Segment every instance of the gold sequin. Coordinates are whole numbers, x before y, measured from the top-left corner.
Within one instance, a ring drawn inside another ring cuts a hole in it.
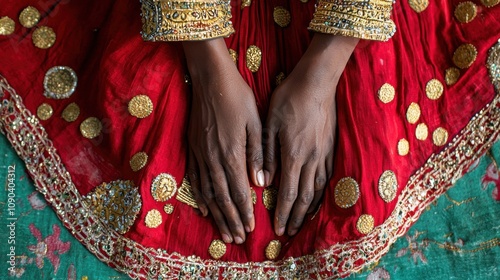
[[[275,208],[276,207],[278,191],[274,186],[269,186],[264,189],[262,196],[263,203],[266,209],[271,210]]]
[[[174,206],[171,204],[166,204],[164,207],[164,209],[165,213],[170,214],[172,214],[174,210]]]
[[[458,4],[454,12],[455,17],[459,22],[463,23],[467,23],[473,20],[475,17],[477,13],[477,8],[475,4],[469,1],[465,1]]]
[[[0,35],[9,35],[13,33],[15,29],[15,22],[10,18],[6,16],[5,16],[1,18],[0,19]]]
[[[373,216],[366,214],[364,214],[359,217],[359,218],[356,225],[357,229],[361,234],[365,234],[365,235],[369,233],[373,230],[374,226],[374,220]]]
[[[415,131],[416,137],[419,140],[423,141],[427,139],[428,135],[428,128],[426,124],[425,123],[421,123],[419,124],[418,124]]]
[[[244,7],[249,7],[251,4],[252,0],[242,0],[241,9],[246,8]]]
[[[212,241],[208,249],[209,253],[213,259],[220,259],[226,252],[226,244],[222,241],[217,239]]]
[[[281,27],[285,27],[289,25],[291,18],[289,11],[282,7],[283,6],[279,6],[274,8],[273,16],[275,23],[279,25]]]
[[[146,95],[138,95],[136,96],[135,96],[129,101],[128,106],[128,110],[131,115],[138,118],[145,118],[151,114],[153,110],[153,104],[150,98]]]
[[[53,113],[53,109],[49,104],[45,103],[44,103],[40,105],[37,110],[37,115],[40,120],[45,120],[49,119],[52,115]]]
[[[253,189],[251,189],[251,194],[252,202],[255,206],[257,199],[257,195],[255,190]]]
[[[438,127],[433,133],[433,143],[437,146],[442,146],[446,144],[448,140],[448,134],[447,130],[441,127]]]
[[[413,102],[409,105],[409,106],[407,110],[406,115],[407,120],[410,124],[414,124],[419,120],[421,113],[420,107],[417,103]]]
[[[442,96],[444,88],[443,89],[443,85],[439,80],[435,79],[431,79],[426,85],[426,94],[428,98],[432,100],[436,100],[440,98]]]
[[[278,86],[282,83],[286,76],[285,75],[283,72],[281,72],[276,76],[275,80],[276,84],[276,86]]]
[[[456,66],[461,69],[465,69],[471,66],[476,59],[477,55],[477,50],[474,45],[470,44],[463,44],[456,49],[453,56],[453,61]]]
[[[162,217],[160,211],[153,209],[148,212],[145,218],[145,223],[148,228],[157,228],[162,222]]]
[[[181,202],[186,204],[194,208],[198,208],[198,206],[194,198],[194,195],[189,180],[186,178],[184,178],[181,185],[178,190],[177,192],[176,199]]]
[[[261,64],[262,58],[262,53],[260,49],[256,46],[255,45],[251,45],[247,50],[246,55],[246,65],[248,69],[252,72],[257,72]]]
[[[41,49],[45,49],[49,48],[53,46],[56,40],[56,35],[53,29],[49,27],[45,26],[41,26],[43,27],[39,27],[33,32],[32,37],[33,44],[37,47]]]
[[[139,212],[142,206],[142,201],[138,189],[132,181],[117,180],[109,183],[103,183],[82,198],[97,217],[98,217],[109,226],[121,234],[125,234],[134,223]]]
[[[80,124],[80,131],[81,133],[85,138],[92,139],[98,136],[101,132],[102,128],[102,124],[99,119],[98,119],[94,117],[90,117],[86,119]]]
[[[146,153],[142,152],[139,152],[132,156],[132,157],[129,162],[130,164],[131,169],[136,172],[137,171],[143,168],[146,164],[148,159],[148,155]]]
[[[345,177],[338,181],[335,188],[335,202],[339,207],[343,208],[347,208],[352,207],[356,203],[359,198],[359,186],[357,182],[353,178],[349,177]]]
[[[232,49],[230,49],[228,50],[231,57],[234,63],[237,64],[237,61],[238,55],[236,51]]]
[[[162,173],[155,178],[151,186],[151,193],[155,201],[164,202],[173,197],[177,189],[177,184],[175,180],[172,175],[166,173]]]
[[[487,7],[490,8],[500,3],[500,0],[481,0],[482,4]]]
[[[265,254],[267,259],[272,260],[276,259],[279,255],[281,250],[281,245],[280,241],[276,240],[272,240],[266,247],[265,250]]]
[[[307,0],[299,0],[303,3],[307,3],[309,1]]]
[[[62,113],[62,117],[65,121],[70,122],[71,122],[75,121],[78,117],[80,113],[80,109],[78,105],[77,104],[73,102],[73,103],[68,104]]]
[[[393,100],[395,96],[395,90],[393,86],[387,83],[386,83],[382,85],[378,91],[378,97],[382,102],[387,104]]]
[[[404,139],[399,140],[397,147],[398,151],[398,154],[401,156],[406,156],[409,152],[409,143],[406,139],[402,138]]]
[[[460,71],[459,69],[454,67],[451,67],[445,70],[445,81],[448,86],[455,84],[458,80],[460,76]]]
[[[390,170],[388,170],[383,172],[379,179],[378,186],[379,195],[380,195],[382,199],[386,202],[391,202],[396,196],[398,185],[397,178],[394,172]]]
[[[40,19],[40,15],[39,11],[35,8],[31,6],[27,6],[20,14],[19,19],[21,25],[27,28],[31,28],[35,26],[39,21]]]
[[[416,12],[419,13],[423,11],[428,7],[429,3],[429,1],[427,0],[409,0],[410,7]]]
[[[64,99],[70,97],[74,92],[76,88],[77,84],[77,77],[75,72],[70,67],[64,66],[56,66],[49,69],[46,73],[44,79],[44,94],[47,98],[60,99]]]

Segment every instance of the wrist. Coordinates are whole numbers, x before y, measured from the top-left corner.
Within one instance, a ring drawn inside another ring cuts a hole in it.
[[[217,38],[201,41],[189,41],[183,42],[183,47],[187,63],[188,70],[193,81],[200,80],[208,81],[215,75],[223,75],[226,70],[227,72],[227,67],[234,66],[233,62],[229,55],[227,47],[223,38]]]

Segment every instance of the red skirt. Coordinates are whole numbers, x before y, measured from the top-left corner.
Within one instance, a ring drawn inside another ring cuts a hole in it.
[[[389,42],[361,41],[351,57],[337,88],[338,137],[335,149],[334,175],[325,191],[321,206],[317,212],[309,216],[297,235],[277,237],[273,230],[273,205],[279,185],[265,189],[254,187],[256,227],[243,245],[224,244],[212,217],[204,218],[196,209],[189,183],[185,178],[187,145],[186,132],[190,101],[190,86],[186,81],[187,69],[180,43],[144,42],[141,38],[140,1],[31,1],[3,1],[0,17],[7,16],[15,21],[14,33],[0,37],[0,99],[0,122],[2,130],[24,162],[37,188],[52,206],[68,230],[102,261],[134,278],[225,277],[310,278],[343,277],[377,261],[418,218],[422,211],[466,172],[471,163],[482,155],[498,137],[500,129],[500,97],[494,93],[500,89],[500,5],[489,8],[475,0],[476,15],[469,23],[461,23],[454,12],[460,0],[432,1],[420,14],[405,0],[395,4],[392,18],[398,30]],[[291,72],[310,42],[312,34],[306,29],[314,11],[314,1],[255,1],[243,9],[239,1],[233,1],[233,24],[237,33],[226,39],[227,46],[232,50],[240,73],[254,91],[261,118],[265,120],[271,95],[282,77]],[[152,112],[143,119],[132,116],[128,109],[134,97],[145,94],[151,100]],[[19,14],[29,4],[42,13],[36,28],[25,28],[18,23]],[[57,38],[50,48],[39,48],[34,45],[41,25],[52,28]],[[257,46],[262,52],[262,61],[256,73],[248,70],[246,54],[250,46]],[[53,98],[47,88],[59,88],[53,81],[67,81],[77,89],[63,98]],[[291,23],[284,28],[274,22],[273,10],[280,5],[291,13]]]

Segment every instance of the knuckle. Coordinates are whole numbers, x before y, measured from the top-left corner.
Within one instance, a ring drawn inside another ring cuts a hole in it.
[[[233,194],[233,201],[234,201],[236,205],[245,205],[248,199],[248,196],[246,192],[240,191],[238,191]]]
[[[310,158],[311,160],[315,160],[319,158],[320,152],[318,148],[316,147],[312,148],[312,149],[310,153]]]
[[[204,188],[202,191],[202,195],[203,199],[206,199],[204,200],[209,201],[213,200],[214,196],[214,195],[213,191],[209,188]]]
[[[225,194],[220,194],[215,196],[215,199],[217,203],[221,208],[225,208],[226,209],[230,207],[231,203],[231,198],[229,195]]]
[[[261,163],[262,162],[264,158],[261,149],[254,149],[249,156],[248,154],[247,156],[250,162],[259,163]]]
[[[326,177],[324,176],[317,176],[315,179],[315,189],[316,191],[321,190],[325,187],[326,181]]]
[[[292,218],[291,223],[291,225],[297,228],[301,226],[303,221],[303,217],[295,216],[297,217]]]
[[[287,188],[281,192],[280,199],[286,202],[293,202],[296,200],[297,196],[297,191],[293,188]]]
[[[312,192],[306,191],[308,192],[303,192],[300,197],[299,203],[305,205],[310,205],[313,200],[314,196]]]
[[[288,219],[288,215],[286,215],[281,213],[279,214],[278,214],[276,218],[279,224],[281,225],[285,225]]]

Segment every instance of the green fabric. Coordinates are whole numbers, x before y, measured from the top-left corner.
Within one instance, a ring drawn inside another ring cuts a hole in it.
[[[496,163],[500,163],[500,142],[498,142],[454,187],[429,207],[414,226],[409,230],[408,234],[397,241],[379,263],[349,277],[354,279],[500,279],[500,202],[495,199],[500,191],[499,169]],[[23,163],[17,156],[4,136],[0,136],[0,181],[4,182],[4,190],[0,195],[0,241],[2,245],[0,251],[0,279],[128,279],[127,276],[108,267],[89,252],[67,231],[40,194],[36,192],[32,182],[27,174]],[[10,264],[8,263],[10,250],[9,237],[11,232],[8,226],[13,220],[9,218],[17,219],[15,229],[15,275],[8,277]],[[15,177],[12,181],[15,185],[15,208],[12,213],[8,203],[9,185],[9,166],[15,166]]]

